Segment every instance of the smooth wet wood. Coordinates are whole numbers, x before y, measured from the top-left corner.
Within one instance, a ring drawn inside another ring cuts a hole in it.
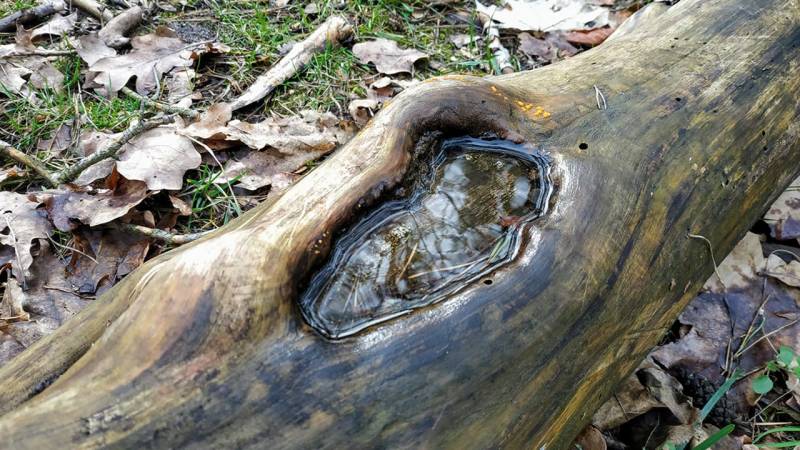
[[[356,138],[292,188],[213,235],[148,262],[62,328],[0,369],[0,444],[7,448],[66,448],[102,446],[128,448],[566,448],[619,381],[633,369],[713,271],[706,243],[687,237],[687,232],[708,237],[717,256],[725,255],[800,168],[798,108],[800,104],[800,7],[797,0],[683,0],[658,18],[577,57],[536,71],[483,79],[451,77],[425,82],[399,96]],[[327,341],[303,323],[296,304],[299,283],[324,261],[334,232],[403,176],[416,140],[432,129],[455,135],[489,132],[542,148],[553,156],[556,187],[550,212],[527,228],[520,257],[492,274],[493,284],[475,283],[452,298],[339,341]],[[594,85],[605,95],[609,109],[597,109]]]

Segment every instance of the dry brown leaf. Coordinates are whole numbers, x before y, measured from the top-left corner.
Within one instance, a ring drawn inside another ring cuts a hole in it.
[[[17,178],[23,176],[24,172],[20,168],[16,166],[11,166],[11,167],[0,169],[0,183],[10,179]]]
[[[50,191],[40,194],[50,218],[55,226],[62,231],[70,231],[76,228],[75,220],[88,225],[94,226],[110,222],[124,215],[135,206],[147,197],[147,186],[143,181],[127,180],[122,178],[115,190],[103,189],[94,192],[87,190]]]
[[[31,33],[31,40],[36,41],[48,37],[54,36],[58,37],[71,31],[77,22],[77,12],[74,12],[66,16],[56,14],[47,22],[33,29]]]
[[[150,190],[180,190],[183,185],[183,175],[188,170],[196,168],[201,164],[201,156],[195,149],[193,143],[187,138],[176,133],[174,127],[159,127],[146,131],[123,146],[118,155],[116,166],[119,173],[129,180],[137,180],[144,181]]]
[[[479,13],[488,17],[500,28],[522,31],[550,31],[587,29],[607,25],[609,18],[609,9],[590,4],[583,0],[541,0],[535,1],[513,0],[504,0],[500,6],[493,5],[485,6],[480,1],[476,1],[476,8]]]
[[[155,89],[162,75],[175,67],[186,67],[192,65],[192,53],[189,49],[197,45],[187,44],[181,40],[169,28],[159,27],[154,33],[135,37],[131,40],[132,51],[122,55],[108,57],[98,60],[89,67],[89,71],[94,73],[90,78],[97,86],[103,86],[107,93],[113,93],[118,91],[127,84],[131,78],[136,77],[135,90],[141,94],[146,94]]]
[[[224,125],[230,118],[230,109],[225,103],[213,106],[196,122],[180,130],[179,133],[204,140],[213,147],[219,147],[221,143],[239,142],[257,150],[268,148],[277,149],[284,153],[329,151],[350,139],[351,133],[340,128],[338,118],[331,113],[320,114],[314,111],[302,111],[300,117],[278,118],[270,118],[258,123],[251,123],[233,120]]]
[[[97,131],[84,131],[79,138],[78,147],[78,153],[85,157],[90,155],[104,146],[109,144],[111,140],[118,138],[123,133],[110,134]],[[87,186],[95,181],[106,177],[111,174],[114,169],[116,162],[109,158],[91,166],[82,172],[73,182],[76,186]]]
[[[30,99],[35,102],[35,97],[28,87],[27,83],[38,89],[48,88],[58,92],[63,91],[64,76],[44,57],[31,55],[0,59],[0,85],[9,91]],[[33,51],[38,49],[32,43],[32,31],[19,27],[15,36],[15,44],[11,44],[0,46],[0,56],[7,56],[12,53]]]
[[[378,110],[380,105],[378,101],[373,99],[357,99],[351,101],[348,105],[348,109],[350,114],[353,119],[359,126],[365,126]]]
[[[95,294],[99,295],[114,285],[120,279],[142,264],[149,248],[150,240],[140,236],[122,232],[114,229],[80,231],[74,234],[73,245],[80,252],[73,252],[67,268],[67,279],[79,294]]]
[[[9,63],[0,63],[0,87],[7,91],[26,97],[30,97],[31,93],[26,86],[27,81],[24,77],[28,76],[32,73],[30,69]]]
[[[518,36],[520,43],[520,48],[526,55],[538,58],[545,61],[551,61],[555,56],[555,50],[551,44],[551,43],[543,39],[536,38],[528,33],[519,33]]]
[[[573,444],[570,448],[578,448],[584,450],[606,450],[607,446],[604,438],[600,430],[590,425],[588,425],[575,440]]]
[[[379,38],[374,40],[361,43],[354,45],[352,51],[355,56],[364,64],[374,63],[379,72],[388,75],[402,73],[413,73],[414,65],[420,59],[428,58],[428,55],[415,49],[401,49],[396,42],[388,39]]]
[[[29,268],[34,260],[31,252],[31,248],[35,240],[47,239],[52,232],[52,228],[43,211],[38,209],[40,202],[28,196],[8,191],[0,191],[0,232],[0,247],[6,246],[14,249],[15,258],[12,264],[15,276],[23,282],[29,275]]]
[[[188,108],[192,105],[192,101],[197,97],[201,100],[202,96],[196,96],[194,92],[194,81],[196,73],[192,68],[175,68],[170,72],[171,76],[167,77],[164,83],[167,91],[167,102],[172,105]]]
[[[75,49],[78,54],[90,67],[102,59],[116,56],[117,54],[116,50],[106,45],[104,41],[95,32],[80,37],[71,41],[71,44]]]
[[[796,239],[800,238],[800,177],[792,182],[790,186],[779,197],[773,204],[764,216],[764,220],[770,225],[772,237],[782,240]]]
[[[759,274],[765,267],[765,259],[763,255],[760,239],[758,235],[748,232],[729,255],[724,259],[717,269],[718,276],[712,276],[705,284],[706,289],[719,293],[727,290],[746,289],[759,279]],[[698,240],[698,245],[707,245],[703,242]]]
[[[51,139],[41,139],[37,144],[37,150],[45,152],[52,156],[57,156],[64,152],[72,143],[72,127],[66,124],[62,124],[56,131]]]
[[[43,245],[35,265],[31,268],[32,276],[28,279],[27,288],[23,289],[21,283],[14,279],[9,279],[0,308],[0,316],[6,319],[2,331],[20,345],[16,350],[21,350],[31,345],[42,337],[50,333],[75,314],[89,304],[90,300],[82,298],[76,294],[72,285],[66,280],[65,265],[50,249],[49,245]],[[13,357],[17,352],[8,352],[2,357]],[[11,316],[19,319],[7,320]]]
[[[588,30],[577,30],[566,33],[565,38],[570,44],[593,47],[599,45],[603,42],[613,33],[614,29],[608,26],[604,27]]]
[[[788,262],[784,261],[781,257],[773,253],[769,257],[767,260],[767,269],[763,274],[780,280],[790,286],[800,287],[800,263],[796,260],[792,260]]]

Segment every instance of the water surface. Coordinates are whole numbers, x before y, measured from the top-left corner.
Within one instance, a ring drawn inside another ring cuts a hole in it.
[[[430,160],[420,165],[418,179],[405,182],[406,197],[382,202],[337,240],[329,262],[315,275],[301,300],[303,315],[312,326],[327,337],[338,338],[353,334],[369,326],[439,301],[513,258],[517,250],[520,227],[545,213],[550,190],[548,158],[507,141],[461,138],[444,141]]]

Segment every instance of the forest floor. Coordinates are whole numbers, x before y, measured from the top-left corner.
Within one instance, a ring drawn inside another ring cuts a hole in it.
[[[0,365],[55,329],[146,260],[219,227],[295,182],[363,127],[382,106],[407,87],[431,77],[452,74],[481,76],[536,69],[595,47],[649,0],[543,0],[527,3],[562,7],[545,11],[524,5],[514,13],[459,0],[420,1],[372,0],[299,2],[283,0],[174,0],[161,2],[118,0],[71,9],[58,0],[50,1],[57,11],[0,34],[0,203],[4,219],[0,226]],[[598,413],[574,446],[581,449],[702,448],[703,442],[717,448],[800,447],[800,178],[789,188],[724,261],[665,338]],[[305,64],[293,64],[306,38],[333,16],[342,16],[353,29],[340,29],[307,53]],[[232,108],[262,76],[278,82],[254,101]],[[0,3],[0,19],[36,6],[33,0]],[[274,78],[277,68],[288,68],[285,76]],[[107,22],[127,14],[132,20]]]

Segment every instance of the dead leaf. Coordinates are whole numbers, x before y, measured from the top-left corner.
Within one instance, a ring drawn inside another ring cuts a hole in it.
[[[163,126],[146,131],[123,146],[118,155],[116,166],[119,173],[129,180],[137,180],[144,181],[150,190],[180,190],[183,185],[183,175],[188,170],[196,168],[201,164],[200,154],[195,150],[194,145],[189,139],[176,133],[175,128]]]
[[[476,0],[476,8],[479,13],[491,18],[499,28],[523,31],[566,31],[595,28],[607,25],[609,18],[609,9],[589,3],[584,0],[536,0],[532,1],[514,0],[505,0],[501,6],[492,5],[486,6]]]
[[[24,284],[29,275],[29,269],[33,261],[31,250],[34,241],[47,239],[52,232],[52,228],[43,211],[38,208],[41,202],[24,195],[7,191],[0,191],[0,234],[0,247],[7,246],[13,249],[16,256],[12,264],[15,276]]]
[[[72,143],[72,127],[66,124],[61,124],[51,139],[41,139],[37,144],[37,149],[47,153],[52,156],[60,156]]]
[[[579,30],[566,33],[565,38],[570,44],[592,47],[599,45],[607,39],[614,31],[611,27],[607,26],[606,27],[596,28],[589,30]]]
[[[552,32],[545,35],[545,40],[553,47],[557,50],[558,57],[570,57],[575,55],[580,51],[566,40],[565,33],[559,32]]]
[[[71,31],[77,22],[77,12],[65,16],[58,14],[54,15],[49,21],[33,29],[31,34],[31,38],[34,42],[43,38],[53,36],[61,36]]]
[[[174,69],[170,72],[171,76],[167,77],[164,84],[167,91],[167,102],[171,105],[187,108],[191,107],[193,99],[195,99],[194,86],[194,80],[196,76],[196,72],[190,68],[181,68]],[[200,100],[203,96],[198,96]]]
[[[606,450],[607,448],[605,440],[601,432],[593,426],[588,425],[575,440],[573,444],[570,448],[579,448],[583,450]]]
[[[279,149],[282,153],[329,151],[350,139],[351,133],[339,127],[339,119],[331,113],[320,114],[314,111],[302,111],[300,117],[278,118],[270,118],[258,123],[251,123],[234,120],[224,125],[230,117],[230,108],[225,104],[213,105],[198,121],[180,130],[179,133],[205,140],[210,146],[220,148],[220,142],[239,142],[257,150],[268,148]]]
[[[781,258],[776,254],[772,253],[768,258],[766,268],[765,275],[778,279],[789,286],[800,287],[800,263],[796,260],[792,260],[788,263]]]
[[[348,109],[351,116],[356,123],[362,127],[368,123],[377,111],[379,108],[379,101],[372,99],[357,99],[351,101],[348,105]]]
[[[97,131],[83,131],[79,139],[78,146],[78,153],[85,157],[90,155],[107,145],[114,139],[117,139],[122,133],[111,134]],[[85,170],[75,179],[73,183],[78,186],[87,186],[95,181],[106,177],[112,173],[116,163],[114,160],[109,158],[91,166]]]
[[[74,234],[73,245],[79,252],[73,252],[67,268],[67,279],[79,294],[101,294],[113,286],[116,282],[142,264],[149,248],[150,243],[149,239],[128,233],[121,232],[115,229],[95,230],[79,231]]]
[[[193,65],[192,52],[188,50],[196,45],[188,44],[177,38],[174,32],[164,27],[159,27],[155,33],[135,37],[131,39],[132,50],[128,53],[121,55],[108,57],[98,60],[87,69],[94,74],[89,77],[97,86],[103,86],[107,93],[113,93],[118,91],[127,84],[131,78],[136,77],[135,90],[141,94],[146,94],[154,90],[163,74],[175,67],[185,67]]]
[[[555,50],[551,44],[551,43],[543,39],[539,39],[534,37],[528,33],[519,33],[518,36],[520,43],[520,48],[525,55],[536,57],[545,61],[550,61],[554,58],[555,54],[554,55]]]
[[[180,215],[184,216],[188,216],[192,214],[192,209],[190,205],[178,197],[174,195],[170,194],[168,197],[173,207],[178,211]]]
[[[116,189],[84,190],[46,191],[40,195],[45,204],[48,213],[54,225],[61,231],[70,231],[76,228],[75,219],[90,226],[94,226],[110,222],[124,215],[135,206],[147,197],[147,186],[143,181],[127,180],[122,178]]]
[[[364,64],[374,63],[379,72],[388,75],[402,73],[413,73],[414,65],[420,59],[428,58],[428,55],[415,49],[401,49],[396,42],[388,39],[379,38],[374,40],[361,43],[354,45],[352,51],[355,56]]]
[[[11,337],[23,348],[30,346],[42,337],[50,333],[90,303],[89,299],[82,298],[76,294],[73,288],[66,279],[64,263],[54,254],[48,245],[43,245],[35,264],[31,269],[32,275],[28,281],[28,289],[24,289],[16,279],[9,279],[0,308],[0,317],[5,318],[19,316],[20,310],[28,317],[19,317],[23,320],[7,322],[2,328],[4,333]]]
[[[77,39],[71,41],[71,44],[75,49],[78,54],[90,67],[99,61],[108,58],[116,56],[117,54],[116,50],[106,45],[104,41],[95,32],[82,36]]]
[[[23,176],[24,172],[19,167],[15,166],[11,166],[11,167],[0,169],[0,183],[4,182],[4,181],[16,178]]]
[[[238,159],[232,159],[227,162],[222,175],[216,178],[214,182],[223,183],[232,181],[239,176],[237,187],[253,191],[271,185],[274,191],[282,190],[292,183],[294,179],[290,172],[294,171],[310,160],[316,159],[330,152],[333,148],[326,150],[322,147],[305,152],[294,152],[286,153],[275,150],[257,152],[248,151]]]
[[[758,235],[748,232],[729,255],[724,259],[715,272],[721,277],[713,276],[707,281],[704,287],[709,290],[720,293],[726,290],[746,289],[760,278],[759,274],[765,267],[765,260]],[[698,240],[698,245],[707,245],[702,241]]]
[[[461,48],[471,44],[475,44],[481,40],[481,37],[477,35],[471,35],[459,33],[453,35],[449,37],[450,42],[454,44],[457,48]]]
[[[783,192],[764,215],[764,220],[771,226],[771,235],[777,239],[782,240],[796,239],[800,238],[800,177],[792,182],[788,188]]]

